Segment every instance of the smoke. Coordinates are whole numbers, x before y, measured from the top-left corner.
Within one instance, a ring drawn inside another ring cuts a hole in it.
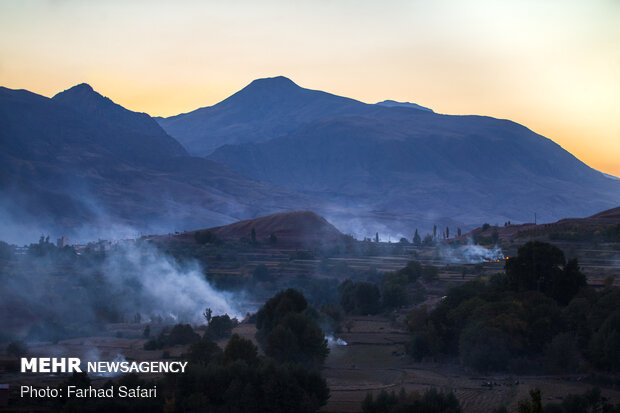
[[[111,250],[104,252],[83,251],[79,256],[71,249],[58,249],[48,244],[35,244],[35,248],[23,255],[15,255],[11,264],[0,269],[0,337],[20,336],[30,341],[57,341],[72,337],[85,337],[105,331],[105,324],[112,323],[179,322],[197,324],[204,322],[202,315],[207,307],[211,308],[214,315],[227,314],[232,317],[242,318],[249,308],[243,308],[241,293],[219,292],[208,283],[200,265],[194,260],[178,262],[149,243],[143,242],[115,244]]]
[[[104,277],[118,292],[130,287],[131,296],[127,300],[133,301],[135,311],[147,315],[155,314],[164,317],[168,316],[175,320],[199,323],[202,318],[202,312],[209,306],[215,315],[227,313],[231,317],[242,317],[245,313],[236,308],[232,294],[217,291],[207,282],[199,265],[194,261],[180,264],[171,257],[160,252],[154,247],[145,243],[130,244],[116,250],[107,256],[102,268]]]
[[[329,347],[331,348],[335,346],[348,346],[348,343],[344,340],[340,338],[337,338],[332,335],[327,335],[326,338],[328,346]]]
[[[473,264],[488,261],[493,261],[503,259],[504,255],[501,248],[496,245],[493,248],[489,249],[474,243],[471,239],[468,239],[467,245],[447,245],[443,244],[439,245],[439,251],[442,261],[452,264]]]

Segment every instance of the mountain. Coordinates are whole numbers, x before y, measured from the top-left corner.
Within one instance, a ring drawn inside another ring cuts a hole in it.
[[[421,110],[433,112],[433,110],[414,103],[406,102],[399,102],[392,100],[385,100],[381,102],[378,102],[376,105],[388,107],[404,107]]]
[[[450,116],[400,105],[371,105],[323,92],[301,88],[287,78],[259,79],[217,105],[172,118],[155,120],[146,114],[129,111],[82,83],[49,99],[27,91],[0,88],[0,217],[1,237],[24,233],[24,225],[30,225],[30,241],[51,227],[84,231],[101,236],[123,226],[156,232],[216,226],[277,212],[307,209],[326,217],[342,231],[358,236],[411,237],[416,227],[427,232],[434,226],[469,229],[484,223],[529,222],[536,213],[540,222],[551,222],[567,216],[586,216],[620,204],[620,183],[592,169],[553,142],[514,122],[481,116]],[[194,156],[210,153],[208,158]]]
[[[481,116],[453,116],[396,106],[368,105],[357,113],[339,113],[299,125],[293,132],[266,141],[223,145],[208,157],[222,163],[248,176],[325,200],[339,209],[317,211],[346,232],[374,234],[373,227],[395,234],[411,235],[416,225],[427,230],[435,223],[442,225],[473,227],[483,222],[528,222],[536,212],[541,221],[549,222],[567,216],[585,216],[620,203],[620,183],[609,179],[586,165],[552,141],[514,122]],[[253,104],[258,105],[261,100],[258,96]]]
[[[88,120],[90,125],[101,131],[105,131],[105,136],[100,136],[98,143],[131,162],[154,161],[172,156],[188,156],[188,154],[178,141],[172,138],[146,113],[138,113],[130,111],[97,93],[88,84],[80,84],[54,96],[52,100],[69,108]]]
[[[119,228],[129,227],[136,230],[164,231],[221,224],[268,213],[298,208],[305,204],[312,205],[311,201],[269,184],[258,182],[211,160],[192,157],[148,115],[129,111],[97,93],[90,86],[82,84],[58,94],[51,99],[23,90],[0,88],[0,217],[3,229],[0,238],[10,240],[29,232],[30,240],[43,232],[78,236],[114,236],[111,232]]]
[[[241,90],[214,106],[201,108],[191,112],[167,118],[156,118],[167,133],[176,138],[193,156],[206,156],[222,145],[265,141],[294,131],[301,125],[317,119],[345,114],[353,114],[364,113],[372,110],[372,106],[352,99],[336,96],[325,92],[301,88],[288,78],[280,76],[272,78],[257,79]]]

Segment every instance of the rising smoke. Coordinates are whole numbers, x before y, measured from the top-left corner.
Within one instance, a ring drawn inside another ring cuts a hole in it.
[[[43,252],[34,253],[35,249],[14,256],[10,264],[2,268],[0,281],[0,336],[25,338],[29,340],[52,340],[100,333],[106,323],[135,322],[182,322],[196,324],[203,322],[202,314],[207,307],[211,308],[214,315],[227,314],[232,317],[241,317],[247,312],[242,310],[241,295],[218,291],[207,282],[202,269],[198,263],[193,261],[179,262],[147,242],[136,242],[116,245],[104,253],[84,251],[79,256],[70,248],[56,248],[49,244],[36,244]]]
[[[452,264],[474,264],[487,261],[493,261],[503,259],[504,255],[501,248],[496,245],[492,248],[486,248],[478,244],[474,244],[473,240],[469,239],[466,245],[453,245],[439,244],[439,251],[442,261]]]

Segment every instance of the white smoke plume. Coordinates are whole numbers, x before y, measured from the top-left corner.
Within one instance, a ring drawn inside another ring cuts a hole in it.
[[[475,243],[469,238],[467,244],[455,246],[451,245],[440,245],[439,250],[441,259],[446,263],[455,264],[473,264],[488,261],[493,261],[505,258],[502,249],[496,245],[492,248],[486,248]]]
[[[147,317],[153,314],[186,322],[201,323],[202,314],[207,307],[211,308],[214,315],[227,314],[232,317],[241,318],[245,313],[239,310],[232,295],[215,290],[206,280],[200,266],[194,260],[188,263],[180,264],[171,257],[160,252],[153,246],[143,243],[128,245],[118,249],[107,255],[102,270],[105,277],[110,283],[121,291],[130,287],[132,296],[128,298],[136,304],[136,310]]]

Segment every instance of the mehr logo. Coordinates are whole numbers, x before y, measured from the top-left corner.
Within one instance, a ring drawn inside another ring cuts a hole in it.
[[[94,362],[88,361],[86,367],[88,373],[184,373],[188,363],[187,361],[123,361],[96,361]],[[81,362],[80,358],[21,358],[21,372],[25,373],[29,372],[34,373],[63,373],[82,372],[80,366]]]
[[[27,372],[40,373],[60,373],[83,372],[80,368],[80,358],[47,358],[33,358],[29,359],[25,358],[21,358],[21,372],[23,373]]]

